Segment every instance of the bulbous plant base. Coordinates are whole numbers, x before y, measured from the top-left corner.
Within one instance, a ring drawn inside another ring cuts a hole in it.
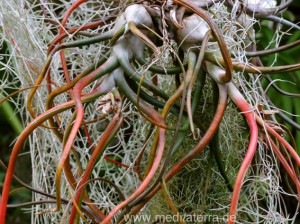
[[[300,191],[299,172],[300,158],[287,128],[276,121],[277,112],[270,103],[262,79],[272,74],[292,72],[300,69],[298,64],[264,67],[259,55],[272,54],[297,46],[298,41],[272,49],[257,51],[256,47],[260,33],[254,24],[271,20],[280,23],[274,37],[279,39],[286,29],[298,29],[297,25],[277,16],[289,6],[289,2],[276,6],[276,1],[204,1],[200,0],[148,1],[98,1],[76,0],[71,3],[61,0],[60,4],[53,2],[28,2],[23,6],[11,1],[0,2],[3,27],[3,35],[15,50],[11,52],[13,63],[5,65],[7,69],[19,71],[14,75],[22,82],[21,90],[15,93],[24,95],[24,120],[28,123],[14,144],[3,185],[0,210],[0,223],[5,223],[10,189],[13,178],[33,192],[33,201],[26,204],[32,206],[32,223],[87,223],[172,222],[187,223],[251,223],[258,222],[283,223],[296,220]],[[15,164],[26,139],[29,139],[33,170],[32,186],[28,186],[14,177]],[[287,121],[297,130],[299,125],[292,120]],[[287,209],[287,203],[295,203],[296,207]],[[6,86],[15,85],[4,79]],[[280,88],[271,81],[270,86]]]

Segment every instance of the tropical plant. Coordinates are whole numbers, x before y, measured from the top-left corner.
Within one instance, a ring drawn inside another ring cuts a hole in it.
[[[7,208],[30,206],[33,223],[130,223],[138,215],[150,216],[152,222],[170,215],[181,223],[217,222],[224,223],[281,223],[296,222],[299,206],[300,189],[299,174],[300,159],[297,148],[300,126],[298,121],[299,109],[287,109],[294,117],[287,116],[284,110],[275,106],[270,99],[282,94],[297,100],[299,86],[291,87],[292,83],[299,83],[299,60],[285,60],[283,65],[277,65],[278,58],[289,49],[295,49],[299,43],[297,31],[299,27],[288,10],[292,0],[245,0],[241,1],[221,0],[151,0],[147,1],[53,0],[30,0],[24,1],[8,0],[0,2],[2,30],[2,41],[10,45],[9,58],[3,65],[5,72],[1,80],[3,98],[0,103],[10,100],[21,115],[25,126],[14,144],[7,167],[2,163],[5,172],[0,207],[0,223],[5,223]],[[13,173],[25,141],[29,141],[32,169],[32,185],[25,184]],[[12,180],[32,191],[32,201],[18,204],[8,204]],[[6,93],[6,89],[20,88],[12,93]],[[277,93],[266,93],[272,87]],[[17,94],[21,97],[12,99]]]

